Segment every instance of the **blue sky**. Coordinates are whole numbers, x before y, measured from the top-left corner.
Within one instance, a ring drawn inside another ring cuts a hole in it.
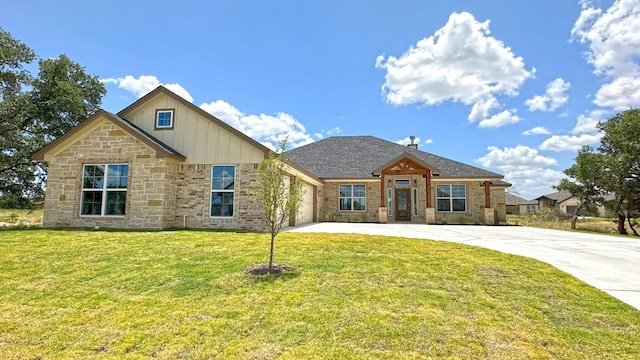
[[[515,185],[509,190],[527,199],[549,193],[582,145],[598,145],[600,136],[594,124],[623,110],[640,105],[640,0],[558,1],[473,0],[459,1],[210,1],[23,1],[7,2],[0,13],[0,26],[45,58],[65,54],[105,81],[108,93],[102,104],[107,111],[119,111],[158,85],[164,85],[266,145],[288,134],[292,145],[297,146],[333,135],[372,135],[392,141],[406,141],[411,134],[418,137],[419,149],[498,172]]]

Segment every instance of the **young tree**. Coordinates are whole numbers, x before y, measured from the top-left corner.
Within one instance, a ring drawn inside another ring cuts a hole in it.
[[[553,187],[559,190],[564,190],[570,192],[572,196],[578,200],[579,204],[572,215],[571,229],[576,229],[576,223],[579,213],[582,208],[591,204],[602,204],[604,200],[604,193],[601,185],[602,181],[603,159],[603,155],[594,152],[591,147],[585,145],[578,153],[574,165],[563,171],[570,179],[562,179],[559,184]]]
[[[287,161],[283,153],[287,150],[286,139],[280,142],[280,153],[270,152],[269,156],[260,163],[258,169],[258,178],[252,188],[252,193],[255,199],[263,206],[266,223],[271,235],[269,260],[267,273],[271,274],[274,272],[273,265],[274,245],[276,237],[285,223],[290,217],[295,215],[299,210],[303,202],[304,191],[301,180],[291,176],[288,187],[285,179],[288,175],[287,171],[288,167]]]
[[[29,204],[29,200],[42,194],[42,186],[47,170],[43,165],[31,160],[32,154],[85,119],[98,110],[106,90],[97,76],[88,75],[82,67],[64,55],[57,58],[39,60],[39,74],[34,78],[24,67],[36,59],[35,53],[24,44],[12,38],[10,34],[0,28],[0,120],[0,188],[0,197],[16,199],[13,203]]]

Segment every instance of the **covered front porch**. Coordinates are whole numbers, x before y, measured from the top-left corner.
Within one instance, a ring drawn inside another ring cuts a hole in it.
[[[499,223],[501,217],[497,208],[500,204],[499,197],[502,193],[501,203],[504,208],[504,187],[494,186],[490,180],[454,178],[439,178],[440,170],[436,167],[423,161],[408,153],[404,153],[374,171],[373,175],[379,177],[380,200],[377,217],[380,223],[390,223],[401,222],[431,224],[480,224],[491,225]],[[506,222],[506,209],[502,222]]]

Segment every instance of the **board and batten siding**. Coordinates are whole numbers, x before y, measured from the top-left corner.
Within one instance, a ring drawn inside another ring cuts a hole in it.
[[[231,164],[248,163],[258,163],[263,160],[265,155],[263,151],[195,111],[190,109],[179,102],[163,94],[158,94],[143,106],[126,115],[126,119],[185,156],[187,164],[216,164],[227,163]],[[174,109],[174,124],[173,129],[155,129],[155,118],[157,109]]]

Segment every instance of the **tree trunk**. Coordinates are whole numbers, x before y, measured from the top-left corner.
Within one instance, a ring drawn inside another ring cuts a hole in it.
[[[618,213],[618,219],[617,226],[619,234],[625,235],[629,235],[628,234],[625,227],[625,222],[626,216],[622,213]]]
[[[573,214],[572,216],[571,225],[571,229],[574,230],[576,229],[576,224],[578,216],[579,211],[582,209],[585,204],[583,202],[575,209]]]
[[[274,245],[276,234],[272,232],[271,234],[270,253],[269,261],[268,272],[270,275],[273,271],[273,261],[274,249]]]
[[[631,221],[631,217],[629,213],[627,215],[627,221],[635,237],[636,236],[640,236],[636,230],[634,226],[635,226]]]

